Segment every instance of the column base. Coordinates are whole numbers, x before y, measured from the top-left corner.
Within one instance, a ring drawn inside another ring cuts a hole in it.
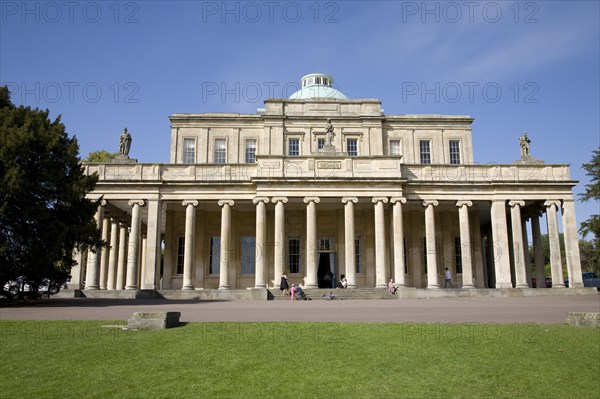
[[[427,289],[432,289],[436,290],[441,288],[440,287],[439,284],[428,284],[427,287]]]
[[[552,288],[566,288],[564,284],[565,283],[559,284],[554,284],[553,282]]]
[[[259,284],[261,285],[256,285],[252,288],[249,289],[265,289],[267,288],[266,284]]]
[[[181,290],[186,291],[191,290],[195,290],[195,287],[193,285],[189,285],[187,286],[183,286]]]
[[[476,287],[472,284],[468,285],[464,285],[460,288],[463,289],[475,289]]]
[[[224,286],[220,286],[219,285],[218,290],[229,290],[230,288],[230,286],[228,285]]]
[[[376,284],[375,289],[387,289],[388,287],[388,285],[386,284]]]
[[[526,284],[519,284],[514,288],[522,289],[526,289],[530,287]]]
[[[308,284],[303,288],[308,288],[313,289],[318,288],[318,285],[316,284]]]
[[[85,287],[85,290],[98,290],[101,288],[97,285],[93,285],[95,286],[89,286]]]
[[[136,286],[127,286],[126,285],[125,290],[131,291],[134,290],[138,290],[138,287]]]
[[[498,283],[498,281],[495,285],[496,290],[497,289],[504,288],[513,288],[512,285],[512,283]]]
[[[355,289],[359,287],[355,284],[353,285],[349,285],[345,288],[348,289]]]

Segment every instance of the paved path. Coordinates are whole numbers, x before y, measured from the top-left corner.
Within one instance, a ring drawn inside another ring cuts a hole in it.
[[[116,300],[80,298],[72,299],[53,298],[37,305],[0,308],[0,320],[127,320],[133,312],[148,311],[178,311],[182,313],[181,321],[188,322],[213,321],[290,321],[341,322],[385,322],[400,323],[404,322],[479,323],[535,323],[558,324],[565,322],[568,312],[600,312],[600,295],[562,296],[507,298],[445,298],[390,300],[345,300],[327,301],[319,299],[307,301],[195,301],[159,300]]]

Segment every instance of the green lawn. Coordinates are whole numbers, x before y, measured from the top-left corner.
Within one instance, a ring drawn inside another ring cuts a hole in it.
[[[44,397],[57,398],[178,398],[182,397],[199,398],[399,398],[600,398],[600,330],[575,328],[564,325],[429,324],[303,323],[190,323],[178,328],[159,331],[127,331],[100,327],[110,322],[77,321],[0,321],[0,390],[2,398]]]

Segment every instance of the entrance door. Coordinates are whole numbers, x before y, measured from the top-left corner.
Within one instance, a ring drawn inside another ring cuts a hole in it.
[[[318,288],[335,288],[338,280],[337,273],[337,259],[334,246],[335,241],[334,237],[321,237],[319,240],[318,263],[317,277],[318,281]]]

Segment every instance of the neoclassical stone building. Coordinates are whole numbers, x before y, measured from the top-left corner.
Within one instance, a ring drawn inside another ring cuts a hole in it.
[[[277,286],[282,273],[306,287],[333,287],[344,275],[350,287],[386,287],[391,278],[399,285],[434,290],[444,286],[444,268],[450,269],[455,286],[466,288],[526,288],[532,286],[532,277],[544,282],[540,217],[545,212],[550,241],[553,288],[564,287],[563,278],[568,277],[572,288],[582,286],[577,229],[572,188],[577,182],[570,178],[568,165],[549,165],[532,159],[526,134],[521,140],[521,159],[513,164],[476,164],[473,157],[471,117],[439,115],[386,115],[377,99],[350,99],[333,88],[333,78],[322,73],[302,77],[302,88],[288,99],[270,99],[254,114],[220,113],[172,114],[170,164],[140,164],[128,159],[129,142],[121,146],[122,155],[113,163],[85,165],[87,173],[98,173],[99,181],[90,198],[103,198],[97,214],[97,223],[109,245],[96,253],[77,256],[81,266],[73,269],[73,288],[120,290],[195,290],[260,288]],[[535,271],[533,277],[526,256],[528,220],[536,254]],[[564,227],[567,276],[563,275],[559,244],[558,215]]]

